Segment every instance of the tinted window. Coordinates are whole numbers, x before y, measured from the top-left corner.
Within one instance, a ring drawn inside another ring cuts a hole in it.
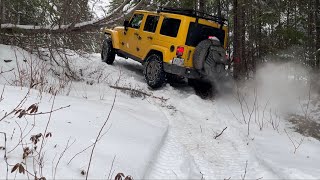
[[[209,36],[213,36],[217,37],[220,41],[223,46],[224,42],[225,36],[225,31],[221,29],[208,26],[191,22],[189,26],[188,37],[187,35],[186,45],[195,47],[196,46],[203,40],[208,39]]]
[[[177,19],[169,18],[165,18],[163,21],[162,26],[160,32],[161,35],[164,35],[172,37],[177,37],[177,36],[181,22],[181,20]]]
[[[129,24],[129,27],[137,29],[139,29],[144,15],[142,14],[134,14]]]
[[[157,31],[156,30],[157,24],[158,24],[159,16],[155,16],[149,15],[146,20],[145,26],[144,27],[144,31],[153,32]]]

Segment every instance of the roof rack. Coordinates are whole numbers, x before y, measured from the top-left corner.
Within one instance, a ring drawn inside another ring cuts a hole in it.
[[[192,17],[205,19],[207,20],[211,20],[218,23],[222,26],[227,23],[227,19],[226,19],[222,17],[211,15],[207,13],[202,12],[191,9],[176,8],[164,7],[160,6],[157,11],[158,13],[163,12],[177,14],[184,15]]]

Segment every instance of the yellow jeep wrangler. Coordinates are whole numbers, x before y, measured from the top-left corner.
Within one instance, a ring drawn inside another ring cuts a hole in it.
[[[155,88],[161,87],[166,80],[166,74],[172,74],[191,79],[207,80],[212,82],[221,77],[227,76],[228,72],[226,69],[227,62],[225,50],[227,44],[228,32],[226,20],[220,17],[214,16],[193,10],[177,9],[161,7],[155,12],[140,10],[135,11],[130,20],[124,22],[124,26],[111,29],[105,28],[103,31],[105,38],[103,43],[101,57],[103,62],[110,64],[114,62],[116,53],[119,56],[132,59],[142,63],[144,66],[144,75],[147,83],[150,87]]]

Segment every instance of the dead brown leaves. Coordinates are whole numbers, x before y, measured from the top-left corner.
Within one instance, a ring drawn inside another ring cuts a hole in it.
[[[18,115],[18,118],[21,118],[29,114],[34,114],[38,112],[38,106],[37,104],[33,104],[26,109],[20,109],[16,110],[15,114],[13,115]]]
[[[25,174],[25,170],[24,166],[20,163],[18,163],[12,168],[11,173],[12,173],[18,170],[19,173],[21,174]]]
[[[119,173],[115,176],[115,180],[133,180],[133,177],[129,175],[127,176],[126,177],[123,173]]]

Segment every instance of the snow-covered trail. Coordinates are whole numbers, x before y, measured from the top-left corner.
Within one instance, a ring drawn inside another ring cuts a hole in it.
[[[232,114],[229,108],[233,109],[235,113],[240,113],[236,102],[231,98],[225,97],[214,100],[204,100],[195,95],[194,90],[189,86],[175,87],[168,85],[159,90],[153,91],[149,90],[144,80],[141,65],[131,60],[120,59],[114,63],[113,68],[121,70],[126,78],[123,78],[123,84],[130,84],[131,87],[137,87],[151,92],[155,95],[161,97],[170,98],[164,103],[157,100],[151,100],[151,103],[158,107],[166,116],[169,120],[169,128],[167,136],[158,155],[154,160],[145,177],[149,179],[226,179],[230,178],[235,179],[241,179],[245,174],[245,178],[252,179],[312,178],[319,177],[320,173],[318,169],[314,165],[313,161],[307,158],[307,153],[299,151],[302,154],[293,154],[292,151],[291,143],[284,133],[279,133],[269,128],[263,131],[259,131],[257,127],[251,127],[251,135],[247,137],[247,126],[238,121]],[[218,138],[214,140],[214,136],[220,133],[226,127],[226,131]],[[300,163],[308,165],[300,171]],[[307,147],[314,142],[308,142]],[[280,124],[284,126],[285,122]]]
[[[175,109],[169,109],[165,107],[159,107],[166,115],[170,122],[169,134],[163,148],[161,150],[159,155],[154,164],[155,166],[147,177],[153,179],[158,177],[167,178],[193,178],[218,179],[239,178],[244,175],[246,162],[249,161],[250,174],[246,175],[250,179],[257,179],[262,177],[273,178],[277,178],[277,175],[269,172],[263,165],[259,164],[248,146],[246,141],[244,141],[245,134],[239,133],[239,127],[234,125],[234,122],[229,123],[230,118],[219,111],[227,111],[227,106],[218,100],[213,102],[209,100],[203,100],[192,94],[186,94],[185,97],[178,97],[169,101]],[[226,131],[218,139],[213,138],[219,133],[226,127]],[[179,93],[179,90],[172,90],[176,93]],[[168,162],[175,165],[168,166]],[[174,94],[169,97],[177,97]]]
[[[295,154],[291,139],[298,143],[303,137],[291,129],[287,120],[279,119],[277,131],[271,126],[266,115],[263,129],[260,129],[253,117],[248,135],[248,125],[242,121],[241,109],[234,97],[219,97],[213,100],[204,100],[195,95],[193,88],[187,85],[172,86],[168,84],[158,90],[149,89],[143,77],[143,67],[138,63],[118,57],[112,66],[102,63],[99,54],[91,54],[86,58],[75,55],[70,57],[70,62],[75,71],[79,71],[82,80],[78,82],[71,82],[60,92],[59,97],[61,105],[73,102],[72,109],[55,113],[56,119],[62,119],[66,116],[76,120],[66,126],[64,121],[57,121],[53,126],[65,133],[56,133],[52,143],[66,143],[65,139],[72,136],[80,140],[69,153],[70,158],[87,144],[91,143],[101,123],[104,119],[102,115],[109,108],[114,97],[115,90],[108,85],[115,85],[134,88],[168,100],[140,96],[129,92],[119,91],[111,128],[106,141],[99,145],[96,165],[90,178],[101,178],[101,173],[104,174],[106,165],[111,166],[112,159],[116,154],[115,171],[124,173],[138,179],[262,179],[317,179],[320,175],[319,157],[320,141],[307,137]],[[86,167],[86,158],[89,153],[83,153],[71,166],[65,165],[57,177],[76,178],[83,178],[78,170]],[[0,51],[6,56],[0,57],[0,61],[7,59],[15,59],[13,49],[8,46],[1,46]],[[16,94],[24,95],[18,87],[10,87],[9,93],[12,97],[7,100],[12,103],[16,102]],[[0,127],[11,133],[15,124],[6,124]],[[11,69],[15,67],[17,63],[2,63],[3,68]],[[50,102],[43,99],[41,107],[50,107]],[[88,129],[89,134],[80,132],[78,127]],[[227,129],[217,138],[213,138],[225,128]],[[56,80],[48,73],[48,80]],[[15,76],[8,74],[8,78],[14,80]],[[6,108],[9,108],[7,102],[3,102]],[[295,109],[292,103],[289,109]],[[55,149],[55,153],[60,153],[59,149]],[[38,124],[40,129],[45,125]],[[17,58],[22,61],[24,56]],[[246,109],[250,109],[250,99],[249,104]],[[48,100],[52,96],[45,96]],[[288,137],[283,129],[289,133]]]

